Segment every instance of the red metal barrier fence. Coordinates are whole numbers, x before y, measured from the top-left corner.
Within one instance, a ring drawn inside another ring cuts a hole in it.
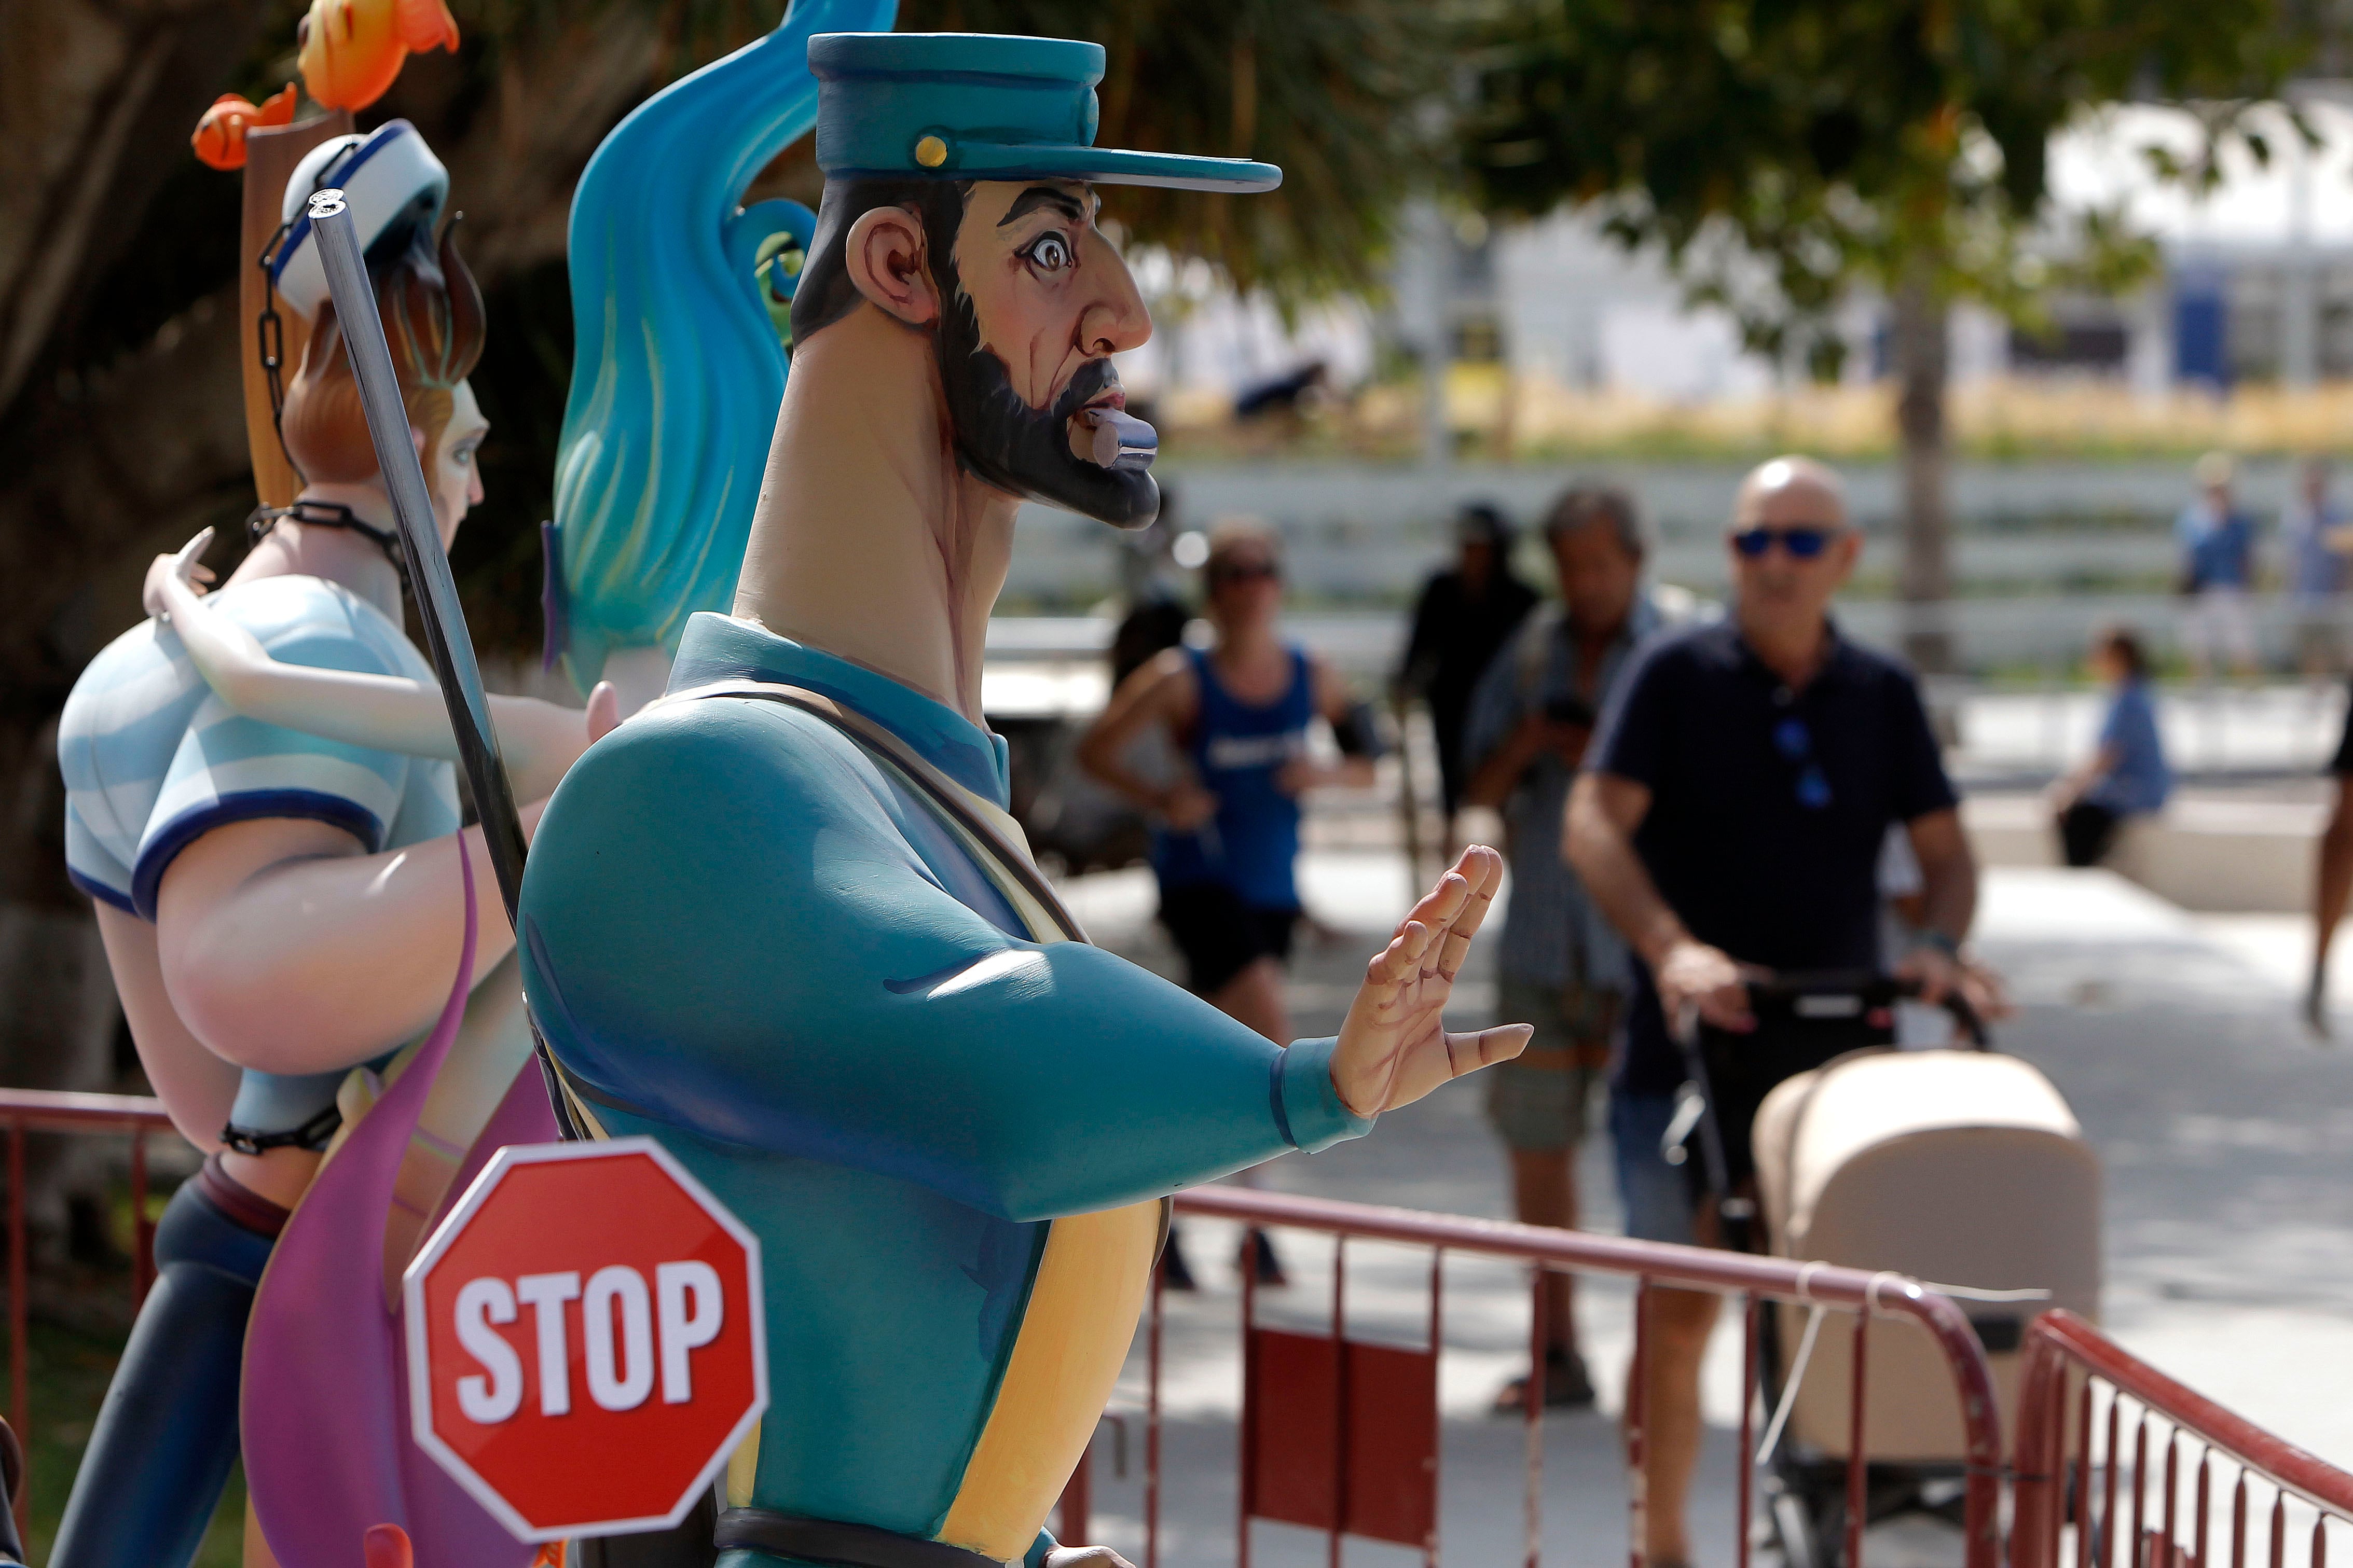
[[[2353,1475],[2288,1444],[2129,1355],[2074,1314],[2062,1310],[2041,1315],[2027,1331],[2016,1440],[2013,1568],[2213,1568],[2215,1480],[2229,1481],[2229,1568],[2247,1568],[2250,1525],[2267,1511],[2265,1564],[2286,1568],[2292,1501],[2312,1515],[2305,1556],[2307,1568],[2326,1568],[2328,1524],[2353,1521]],[[2152,1422],[2164,1444],[2153,1466]],[[2251,1480],[2270,1494],[2250,1498]]]
[[[1947,1360],[1967,1440],[1963,1568],[2000,1568],[2002,1482],[2015,1474],[2010,1568],[2213,1568],[2211,1508],[2215,1459],[2233,1467],[2229,1568],[2246,1568],[2252,1480],[2270,1489],[2266,1568],[2285,1568],[2291,1509],[2312,1514],[2305,1568],[2326,1568],[2328,1523],[2353,1521],[2353,1476],[2295,1447],[2135,1359],[2070,1312],[2046,1312],[2027,1330],[2013,1470],[2004,1469],[1992,1379],[1970,1322],[1949,1299],[1898,1275],[1214,1185],[1178,1195],[1179,1213],[1328,1234],[1336,1243],[1329,1334],[1260,1326],[1251,1286],[1241,1292],[1244,1374],[1237,1565],[1248,1568],[1252,1519],[1282,1520],[1325,1531],[1334,1568],[1348,1534],[1419,1547],[1430,1563],[1439,1561],[1437,1362],[1440,1350],[1442,1261],[1450,1252],[1510,1258],[1545,1268],[1635,1279],[1635,1359],[1644,1360],[1646,1304],[1655,1288],[1711,1290],[1741,1298],[1744,1339],[1740,1479],[1734,1563],[1746,1568],[1754,1497],[1755,1412],[1764,1300],[1778,1299],[1854,1313],[1844,1568],[1861,1568],[1867,1448],[1864,1348],[1873,1316],[1907,1318],[1922,1326]],[[26,1239],[24,1202],[25,1136],[33,1131],[128,1135],[135,1306],[153,1278],[145,1138],[172,1127],[158,1100],[136,1097],[0,1089],[0,1121],[7,1129],[8,1418],[21,1439],[31,1431]],[[1347,1242],[1354,1238],[1430,1248],[1429,1349],[1354,1342],[1345,1332]],[[1156,1280],[1146,1321],[1145,1568],[1158,1568],[1161,1502],[1160,1401],[1166,1301]],[[1631,1568],[1642,1568],[1644,1414],[1639,1380],[1625,1413]],[[1526,1564],[1538,1564],[1542,1503],[1541,1401],[1526,1408]],[[1085,1541],[1090,1476],[1083,1462],[1062,1502],[1066,1538]],[[2181,1515],[2184,1440],[2197,1450],[2186,1530]],[[1531,1312],[1531,1352],[1542,1362],[1543,1313]],[[2165,1445],[2158,1470],[2150,1466],[2152,1419]],[[2135,1410],[2127,1464],[2123,1445],[2126,1404]],[[29,1488],[18,1489],[20,1529]]]
[[[1253,1519],[1286,1521],[1326,1531],[1334,1568],[1347,1535],[1416,1547],[1437,1563],[1440,1470],[1437,1363],[1441,1346],[1441,1262],[1450,1252],[1510,1258],[1545,1268],[1635,1279],[1635,1359],[1645,1365],[1649,1293],[1662,1287],[1736,1295],[1743,1305],[1744,1389],[1755,1388],[1761,1362],[1763,1301],[1778,1299],[1854,1312],[1844,1564],[1860,1568],[1867,1468],[1865,1345],[1873,1316],[1909,1318],[1926,1330],[1947,1363],[1966,1442],[1963,1568],[1997,1568],[2000,1558],[2001,1436],[1986,1355],[1968,1319],[1951,1300],[1898,1275],[1214,1185],[1179,1194],[1177,1212],[1322,1233],[1336,1238],[1329,1333],[1264,1328],[1255,1321],[1255,1290],[1246,1273],[1240,1309],[1243,1352],[1237,1568],[1249,1568]],[[1345,1332],[1347,1244],[1352,1238],[1430,1248],[1429,1349],[1353,1342]],[[1160,1568],[1160,1398],[1166,1302],[1156,1281],[1147,1319],[1144,1568]],[[1630,1564],[1643,1568],[1645,1425],[1641,1380],[1636,1379],[1625,1414]],[[1526,1404],[1525,1564],[1536,1568],[1542,1553],[1542,1401]],[[1743,1459],[1732,1557],[1737,1568],[1748,1568],[1755,1465]],[[1082,1480],[1062,1518],[1081,1540],[1087,1484]],[[1741,1454],[1755,1452],[1755,1401],[1742,1399]],[[1542,1364],[1544,1316],[1532,1312],[1531,1355]]]
[[[24,1206],[26,1135],[31,1131],[125,1133],[130,1136],[130,1177],[133,1242],[132,1295],[134,1310],[142,1300],[153,1278],[153,1226],[147,1214],[146,1135],[173,1126],[159,1100],[142,1097],[11,1089],[0,1090],[0,1118],[7,1128],[7,1259],[9,1423],[26,1449],[26,1463],[29,1468],[29,1327],[26,1215]],[[28,1525],[29,1486],[18,1485],[15,1512],[20,1532]]]

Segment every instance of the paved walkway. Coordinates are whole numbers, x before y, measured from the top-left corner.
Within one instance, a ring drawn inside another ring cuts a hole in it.
[[[2105,872],[2003,871],[1989,876],[1979,938],[2025,1007],[2000,1043],[2049,1072],[2073,1104],[2108,1169],[2106,1322],[2126,1345],[2201,1390],[2336,1462],[2353,1465],[2353,1408],[2341,1395],[2353,1363],[2353,1138],[2352,1060],[2308,1041],[2292,1016],[2303,933],[2283,917],[2190,917]],[[1442,1532],[1451,1563],[1521,1561],[1522,1428],[1485,1414],[1496,1387],[1519,1368],[1526,1325],[1525,1283],[1510,1267],[1458,1258],[1446,1270]],[[1230,1562],[1234,1511],[1233,1425],[1239,1385],[1231,1228],[1196,1221],[1183,1236],[1204,1290],[1170,1300],[1163,1563]],[[1270,1187],[1493,1216],[1509,1212],[1500,1158],[1467,1083],[1387,1119],[1372,1137],[1265,1168]],[[1580,1289],[1579,1320],[1604,1410],[1547,1422],[1546,1562],[1599,1565],[1624,1562],[1624,1501],[1610,1413],[1630,1347],[1626,1290],[1599,1280]],[[1323,851],[1304,866],[1305,900],[1324,930],[1303,942],[1291,995],[1301,1035],[1335,1030],[1362,964],[1407,900],[1402,859],[1378,851]],[[1701,1568],[1729,1568],[1738,1341],[1719,1332],[1704,1379],[1712,1433],[1694,1514]],[[1425,1257],[1366,1245],[1348,1256],[1352,1334],[1426,1343]],[[1098,940],[1168,973],[1175,957],[1152,924],[1149,876],[1134,870],[1081,879],[1070,893]],[[1283,1240],[1293,1284],[1261,1297],[1263,1319],[1328,1324],[1330,1246],[1297,1236]],[[1112,1443],[1099,1447],[1098,1538],[1132,1552],[1140,1547],[1141,1408],[1129,1430],[1129,1479],[1113,1477]],[[1874,1530],[1865,1556],[1874,1568],[1957,1563],[1957,1539],[1940,1526],[1910,1521]],[[1603,1139],[1595,1138],[1581,1164],[1589,1225],[1614,1233],[1619,1220]],[[1323,1562],[1323,1538],[1288,1527],[1258,1526],[1253,1561],[1271,1565]],[[1493,1005],[1490,973],[1477,958],[1461,992],[1461,1023],[1482,1022]],[[1351,1563],[1406,1563],[1413,1552],[1351,1542]],[[1126,1392],[1140,1408],[1140,1352]],[[2353,1001],[2353,952],[2339,993]]]

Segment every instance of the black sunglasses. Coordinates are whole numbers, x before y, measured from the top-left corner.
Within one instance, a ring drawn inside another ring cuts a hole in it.
[[[1208,575],[1213,584],[1229,584],[1277,579],[1281,576],[1280,567],[1271,563],[1226,563],[1212,568]]]
[[[1746,559],[1762,559],[1777,542],[1795,560],[1812,560],[1821,555],[1840,529],[1817,525],[1799,525],[1781,528],[1753,527],[1734,531],[1730,537],[1736,552]]]
[[[1832,797],[1829,780],[1815,754],[1811,731],[1803,720],[1793,715],[1778,721],[1772,731],[1774,744],[1785,760],[1799,767],[1795,787],[1799,805],[1812,811],[1828,807]]]

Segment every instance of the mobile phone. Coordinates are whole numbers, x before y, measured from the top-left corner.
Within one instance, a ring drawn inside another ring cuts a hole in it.
[[[1591,728],[1595,724],[1596,715],[1591,706],[1573,694],[1547,698],[1544,710],[1546,718],[1552,722]]]

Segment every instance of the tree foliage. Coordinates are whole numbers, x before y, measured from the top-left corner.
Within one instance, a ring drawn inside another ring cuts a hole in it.
[[[1105,190],[1106,210],[1138,240],[1211,261],[1242,289],[1267,287],[1288,298],[1377,286],[1392,216],[1405,194],[1432,179],[1445,153],[1431,110],[1442,100],[1451,60],[1438,7],[1423,0],[902,0],[902,30],[962,29],[1089,38],[1107,47],[1107,75],[1099,90],[1101,144],[1260,159],[1283,167],[1285,182],[1275,193],[1244,197],[1133,187]]]
[[[1535,216],[1566,203],[1599,203],[1610,233],[1627,245],[1660,244],[1699,300],[1730,307],[1753,347],[1772,354],[1803,347],[1820,371],[1833,368],[1838,349],[1822,319],[1853,282],[1924,282],[1938,298],[1972,297],[2026,320],[2054,282],[2116,288],[2147,268],[2153,253],[2116,210],[2084,215],[2057,246],[2030,244],[2049,221],[2047,150],[2053,135],[2098,105],[2126,100],[2175,101],[2191,109],[2204,135],[2195,157],[2147,149],[2155,173],[2191,182],[2211,180],[2221,146],[2235,138],[2261,159],[2271,152],[2246,110],[2276,92],[2310,47],[2312,31],[2272,0],[1507,0],[1489,15],[1465,155],[1476,196],[1494,208]]]

